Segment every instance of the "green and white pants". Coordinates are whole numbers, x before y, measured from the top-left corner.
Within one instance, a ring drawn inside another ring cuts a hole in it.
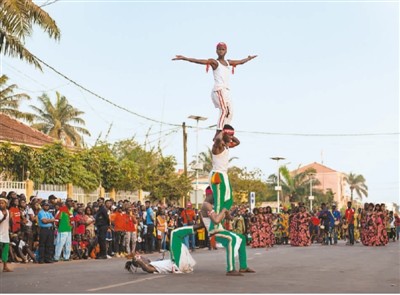
[[[221,172],[211,171],[209,180],[212,191],[213,191],[214,207],[215,212],[219,213],[223,209],[221,208],[225,208],[229,211],[232,206],[233,202],[232,190],[227,173]]]
[[[171,261],[172,259],[179,268],[180,266],[180,261],[181,259],[182,249],[184,245],[184,237],[191,234],[194,234],[193,226],[186,226],[175,229],[171,232],[170,241],[170,247]]]
[[[217,242],[221,243],[224,247],[226,251],[227,272],[235,270],[235,256],[239,255],[239,261],[240,269],[247,269],[246,239],[245,236],[240,234],[235,233],[225,230],[217,229],[213,235],[215,236]]]

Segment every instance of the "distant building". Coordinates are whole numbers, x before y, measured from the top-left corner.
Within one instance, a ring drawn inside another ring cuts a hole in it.
[[[313,185],[313,188],[320,189],[325,193],[329,190],[333,191],[334,197],[334,202],[337,204],[338,208],[345,207],[349,199],[350,201],[350,190],[349,186],[344,179],[346,175],[345,173],[339,172],[321,164],[315,162],[305,166],[291,172],[292,174],[296,174],[301,173],[311,168],[312,168],[316,171],[315,178],[319,180],[320,185]]]
[[[45,145],[55,143],[56,141],[55,139],[17,120],[12,118],[7,115],[0,113],[0,143],[5,142],[9,142],[13,146],[17,146],[24,145],[29,146],[35,148],[39,148]]]

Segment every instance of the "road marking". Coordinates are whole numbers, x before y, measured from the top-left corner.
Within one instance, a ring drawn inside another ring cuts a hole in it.
[[[149,280],[165,277],[165,275],[155,275],[157,276],[148,277],[150,278],[145,278],[133,281],[122,283],[110,285],[102,287],[85,290],[88,292],[93,292],[101,290],[108,289],[121,286],[133,284]]]

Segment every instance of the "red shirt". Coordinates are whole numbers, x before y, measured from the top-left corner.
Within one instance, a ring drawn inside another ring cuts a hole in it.
[[[354,224],[354,215],[355,211],[351,208],[350,209],[346,209],[345,213],[345,217],[349,225],[350,224]]]
[[[312,216],[311,219],[312,224],[315,226],[319,225],[320,223],[320,221],[318,217],[314,216]]]
[[[188,222],[194,222],[195,218],[196,215],[194,210],[192,209],[186,209],[181,212],[181,216],[183,224],[188,224]]]
[[[136,232],[136,220],[135,216],[130,216],[132,215],[125,214],[125,231],[130,232]]]
[[[9,210],[11,222],[12,222],[11,228],[11,232],[14,233],[20,231],[21,227],[21,216],[20,209],[17,207],[11,207]]]
[[[125,231],[126,222],[126,218],[125,213],[116,212],[115,214],[114,225],[114,230],[117,231]]]
[[[83,215],[78,214],[74,217],[75,225],[74,230],[74,234],[85,234],[86,229],[85,222]]]

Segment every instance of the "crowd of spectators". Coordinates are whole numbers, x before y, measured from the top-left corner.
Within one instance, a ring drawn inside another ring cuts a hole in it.
[[[169,249],[169,240],[172,229],[201,222],[197,211],[189,201],[185,208],[163,203],[151,204],[149,200],[144,203],[125,200],[116,201],[109,199],[99,198],[96,202],[84,204],[69,198],[62,200],[53,195],[44,200],[34,196],[29,197],[29,203],[23,194],[18,195],[14,192],[2,192],[0,197],[6,199],[9,213],[9,236],[10,240],[8,260],[14,262],[54,263],[60,261],[68,261],[78,259],[108,259],[114,257],[133,257],[135,253],[144,253],[163,252]],[[367,246],[384,246],[391,240],[399,239],[400,219],[398,215],[385,209],[384,204],[365,204],[364,208],[353,209],[350,202],[346,211],[342,215],[334,203],[330,208],[324,203],[318,212],[309,212],[302,202],[289,208],[283,207],[281,214],[273,213],[271,207],[256,207],[251,212],[247,205],[234,205],[230,212],[230,218],[226,218],[223,222],[225,229],[245,235],[249,246],[255,248],[269,248],[275,245],[307,246],[315,242],[324,245],[336,245],[340,239],[347,241],[347,245],[353,245],[360,242]],[[204,228],[185,240],[186,245],[192,252],[199,248],[218,249],[215,241],[207,235]]]

